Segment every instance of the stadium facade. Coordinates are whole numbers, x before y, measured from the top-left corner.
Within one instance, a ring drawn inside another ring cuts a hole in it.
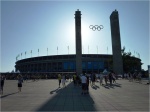
[[[17,61],[15,67],[17,72],[18,70],[23,73],[25,73],[23,72],[30,73],[38,73],[36,72],[44,73],[42,72],[47,73],[64,72],[76,72],[76,55],[74,54],[66,55],[53,55],[45,56],[33,57],[25,59],[19,60]],[[82,71],[85,73],[98,73],[103,71],[104,69],[113,70],[113,57],[112,55],[100,54],[82,54]],[[134,68],[130,68],[132,69],[141,70],[141,65],[135,65]],[[134,59],[140,63],[141,61],[140,59],[133,57]]]

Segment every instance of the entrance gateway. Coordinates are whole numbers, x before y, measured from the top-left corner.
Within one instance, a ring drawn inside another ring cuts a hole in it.
[[[113,62],[113,71],[117,74],[123,74],[123,64],[121,52],[121,46],[120,35],[119,18],[118,12],[116,9],[115,12],[114,10],[110,16],[110,20],[111,32],[112,46]],[[82,46],[81,29],[81,11],[79,11],[79,8],[76,12],[75,10],[75,29],[76,45],[75,43],[76,47],[76,71],[77,75],[82,74]]]

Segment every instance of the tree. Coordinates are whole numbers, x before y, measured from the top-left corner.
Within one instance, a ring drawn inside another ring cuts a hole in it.
[[[142,63],[141,64],[141,59],[137,58],[131,55],[133,54],[130,52],[125,52],[125,46],[124,46],[121,51],[122,55],[123,63],[123,68],[124,72],[134,72],[135,70],[140,71],[141,71],[141,67]]]

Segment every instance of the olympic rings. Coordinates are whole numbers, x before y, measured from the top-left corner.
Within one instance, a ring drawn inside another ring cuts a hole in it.
[[[95,25],[91,25],[88,27],[94,31],[97,30],[99,31],[104,28],[103,25],[98,25],[100,26],[97,25],[93,26]]]

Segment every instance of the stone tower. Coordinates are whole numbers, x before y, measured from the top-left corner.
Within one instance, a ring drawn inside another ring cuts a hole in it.
[[[115,12],[114,10],[110,16],[110,20],[111,32],[112,45],[113,61],[113,71],[118,74],[123,74],[123,64],[121,50],[121,45],[120,34],[119,21],[119,17],[118,12],[116,9]]]
[[[76,12],[75,10],[75,29],[76,43],[76,71],[77,75],[81,74],[82,72],[82,47],[81,32],[81,11],[79,11],[79,8]]]

